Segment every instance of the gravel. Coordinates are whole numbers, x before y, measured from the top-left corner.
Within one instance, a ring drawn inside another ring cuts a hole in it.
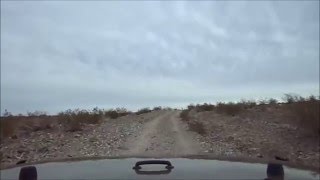
[[[218,156],[251,157],[273,159],[292,162],[298,164],[304,164],[318,168],[320,155],[319,136],[310,136],[305,134],[305,132],[294,124],[289,122],[275,110],[269,110],[272,112],[260,112],[253,109],[235,116],[230,116],[218,114],[213,111],[209,112],[199,112],[191,111],[189,114],[191,121],[195,121],[203,123],[206,128],[207,134],[197,137],[205,153],[210,153]]]
[[[141,131],[143,123],[152,117],[154,113],[149,113],[140,115],[131,114],[126,116],[115,119],[106,119],[100,124],[91,125],[89,124],[84,127],[82,131],[72,132],[65,132],[62,128],[58,128],[40,131],[32,132],[28,135],[22,135],[15,139],[8,139],[2,142],[0,146],[1,168],[18,163],[19,161],[36,162],[46,160],[50,160],[80,157],[109,156],[117,156],[122,144],[128,136],[137,136],[139,131]]]

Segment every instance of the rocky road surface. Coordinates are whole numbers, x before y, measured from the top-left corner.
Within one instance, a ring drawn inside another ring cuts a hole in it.
[[[201,153],[200,145],[197,141],[195,133],[188,131],[186,124],[181,121],[179,116],[181,111],[167,111],[152,120],[147,122],[142,130],[138,136],[129,137],[124,145],[124,151],[120,152],[120,154],[128,156],[136,156],[143,155],[152,157],[153,156],[159,156],[164,157],[168,156],[172,157],[176,156],[197,154]]]
[[[17,163],[22,161],[31,162],[59,159],[104,156],[146,156],[178,156],[192,154],[197,154],[201,152],[199,143],[196,141],[197,134],[187,130],[187,124],[183,123],[179,117],[180,111],[166,110],[162,110],[138,115],[133,114],[115,119],[105,119],[102,124],[94,125],[86,125],[82,131],[74,132],[66,132],[61,129],[51,129],[43,131],[36,131],[27,136],[22,135],[15,139],[9,139],[3,142],[0,147],[1,151],[1,167],[3,168]]]

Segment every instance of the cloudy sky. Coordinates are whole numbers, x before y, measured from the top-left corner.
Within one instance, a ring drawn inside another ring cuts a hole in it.
[[[238,100],[242,98],[253,99],[272,97],[279,98],[285,93],[297,93],[301,95],[319,94],[319,1],[244,2],[230,1],[226,2],[218,1],[187,2],[179,1],[172,2],[140,1],[135,2],[67,1],[40,2],[36,1],[1,1],[1,113],[6,109],[14,113],[24,113],[28,111],[41,110],[53,113],[70,108],[91,108],[97,106],[103,108],[124,107],[134,110],[141,107],[158,105],[176,107],[180,107],[190,103]]]

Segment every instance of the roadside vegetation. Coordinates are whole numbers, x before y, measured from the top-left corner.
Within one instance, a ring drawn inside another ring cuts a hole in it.
[[[199,122],[194,121],[190,120],[192,119],[189,114],[190,111],[194,109],[196,109],[197,112],[206,111],[207,111],[211,110],[212,106],[211,108],[212,105],[205,104],[204,106],[199,105],[195,106],[193,105],[189,105],[187,109],[182,110],[182,112],[180,114],[180,118],[188,124],[189,130],[190,130],[202,135],[206,134],[206,131],[203,124]]]
[[[311,96],[307,98],[304,98],[300,96],[297,96],[286,94],[285,99],[287,103],[287,107],[286,107],[290,113],[293,119],[302,127],[307,129],[311,131],[311,133],[315,133],[320,135],[320,105],[320,100],[314,96]]]
[[[136,112],[132,112],[124,108],[119,108],[104,110],[97,107],[90,110],[84,109],[70,109],[60,112],[56,115],[47,115],[47,113],[42,111],[27,112],[26,115],[20,114],[14,115],[10,112],[6,110],[1,117],[0,126],[0,134],[1,140],[9,138],[14,139],[18,138],[19,134],[29,134],[33,132],[47,130],[60,129],[66,132],[71,132],[82,131],[85,126],[89,124],[98,124],[102,123],[106,119],[114,119],[131,114],[135,114],[138,115],[154,111],[158,111],[164,109],[168,110],[171,108],[162,108],[160,105],[151,109],[147,107],[141,109]]]
[[[138,115],[151,112],[152,110],[149,109],[151,108],[143,108],[139,110],[135,113]]]
[[[24,134],[29,134],[27,133],[33,132],[51,129],[54,127],[54,122],[56,122],[57,118],[53,116],[43,115],[39,116],[33,116],[35,115],[30,116],[22,115],[14,116],[12,115],[5,117],[2,116],[0,122],[0,136],[1,142],[3,139],[10,138],[15,139],[19,137],[17,136],[18,132],[20,132]]]
[[[147,107],[140,109],[136,112],[131,112],[124,108],[119,108],[106,110],[97,108],[97,107],[90,110],[76,109],[63,111],[55,115],[47,115],[46,112],[41,111],[29,112],[25,115],[22,114],[14,115],[6,110],[1,117],[0,124],[0,132],[1,140],[8,138],[16,139],[21,131],[25,134],[38,131],[51,130],[59,128],[66,132],[81,131],[88,124],[99,124],[105,120],[103,119],[114,119],[131,114],[135,114],[138,115],[154,111],[165,110],[172,110],[171,108],[158,106],[151,109]],[[201,123],[192,121],[192,117],[190,117],[190,111],[198,113],[203,112],[213,111],[219,114],[229,116],[237,116],[254,108],[258,108],[263,111],[267,108],[274,107],[279,109],[288,115],[293,122],[304,128],[312,133],[320,134],[320,123],[319,116],[320,102],[319,97],[314,96],[304,97],[292,94],[285,94],[281,101],[272,98],[268,99],[263,99],[258,101],[250,100],[242,100],[238,102],[219,102],[215,104],[210,104],[206,103],[202,104],[190,105],[180,113],[180,118],[189,124],[189,129],[200,134],[205,134],[206,132],[205,128]]]
[[[47,130],[57,129],[61,127],[63,131],[70,132],[81,131],[88,124],[100,124],[103,120],[105,118],[115,119],[119,117],[127,115],[133,113],[123,108],[119,108],[106,110],[100,109],[96,107],[91,110],[78,109],[62,111],[56,115],[48,115],[44,112],[39,111],[31,112],[27,112],[27,115],[14,115],[6,110],[1,118],[0,125],[0,132],[1,140],[8,138],[12,138],[13,139],[18,138],[18,134],[28,134],[32,132]]]
[[[200,134],[205,133],[205,129],[202,129],[203,125],[199,125],[199,121],[195,126],[195,123],[190,116],[190,111],[199,112],[209,111],[213,111],[219,114],[229,116],[236,116],[242,113],[246,112],[250,109],[256,108],[260,108],[262,110],[266,110],[266,107],[274,107],[279,109],[288,115],[292,119],[292,123],[297,123],[300,127],[304,128],[308,131],[313,134],[320,134],[320,121],[319,117],[320,103],[319,97],[314,96],[304,97],[292,94],[285,94],[283,98],[281,103],[277,100],[273,98],[260,100],[259,101],[251,100],[242,100],[238,102],[219,102],[215,105],[206,103],[194,105],[192,104],[182,111],[180,115],[180,118],[188,123],[190,130],[196,131]]]

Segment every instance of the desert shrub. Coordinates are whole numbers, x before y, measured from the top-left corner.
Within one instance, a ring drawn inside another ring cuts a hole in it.
[[[38,117],[25,117],[20,124],[19,129],[20,130],[27,132],[32,132],[45,130],[52,129],[53,127],[52,121],[49,120],[51,119],[47,119]]]
[[[189,130],[199,133],[201,135],[207,134],[206,133],[206,131],[203,124],[199,122],[188,122]]]
[[[73,132],[80,131],[84,128],[82,126],[83,124],[81,122],[75,119],[74,120],[72,116],[71,115],[67,121],[66,119],[65,130],[68,131]]]
[[[319,116],[320,104],[320,100],[318,100],[311,98],[311,100],[300,101],[292,103],[287,106],[291,114],[297,121],[300,125],[300,126],[305,128],[311,133],[313,133],[320,134],[320,121]]]
[[[188,105],[187,109],[190,110],[194,109],[195,107],[195,105],[191,104],[189,105]]]
[[[97,124],[101,122],[103,114],[103,110],[99,110],[98,108],[94,108],[92,111],[84,110],[77,109],[73,110],[70,109],[63,112],[61,112],[58,114],[59,122],[60,124],[64,125],[66,130],[69,131],[78,131],[82,129],[82,125],[85,124]]]
[[[289,104],[291,103],[298,102],[302,102],[306,100],[305,98],[295,94],[284,94],[284,97],[282,98],[285,102]]]
[[[312,101],[310,102],[315,101],[319,100],[319,97],[317,100],[317,97],[313,95],[311,95],[305,99],[308,101]]]
[[[30,117],[43,117],[47,116],[47,113],[43,111],[36,111],[32,112],[27,112],[27,115]]]
[[[13,137],[16,138],[21,136],[19,135],[27,135],[31,133],[31,132],[40,131],[46,130],[54,128],[57,122],[57,117],[55,116],[38,117],[30,116],[12,116],[8,117],[1,117],[0,123],[1,133],[1,138],[4,139],[9,137]]]
[[[3,116],[1,117],[7,117],[12,116],[12,113],[10,112],[6,109],[5,110],[3,113]]]
[[[148,113],[152,111],[148,108],[143,108],[139,110],[135,113],[138,115],[145,113]]]
[[[119,117],[119,115],[117,111],[113,109],[112,109],[110,110],[109,110],[105,112],[105,116],[111,118],[111,119],[115,119]]]
[[[180,114],[180,118],[185,121],[188,121],[189,119],[189,111],[191,110],[187,109],[184,109]]]
[[[252,108],[256,106],[258,104],[253,100],[242,100],[238,103],[234,105],[237,105],[241,106],[246,109],[248,108]]]
[[[204,104],[200,105],[202,104],[197,104],[196,106],[196,110],[197,112],[208,111],[212,111],[214,109],[214,105],[209,104],[205,103]]]
[[[122,116],[125,116],[131,113],[131,112],[124,108],[117,108],[115,109],[111,109],[107,111],[104,113],[106,117],[108,117],[112,119],[115,119]]]
[[[162,107],[160,106],[156,106],[158,107],[154,107],[153,110],[153,111],[157,111],[162,109]]]
[[[217,113],[229,115],[233,116],[241,112],[243,108],[242,104],[236,104],[232,102],[226,103],[228,104],[222,103],[221,102],[217,104],[215,109]]]
[[[268,101],[268,104],[271,105],[277,105],[278,101],[276,99],[272,98],[271,97]]]
[[[78,131],[82,130],[80,122],[75,120],[73,117],[74,116],[72,110],[66,110],[66,111],[58,113],[58,122],[63,126],[66,131],[72,131],[70,132]]]
[[[13,116],[9,116],[7,117],[1,117],[0,124],[1,140],[15,135],[18,125],[17,121],[13,119]]]
[[[163,110],[168,110],[166,111],[174,110],[170,107],[162,107]]]
[[[191,120],[189,114],[191,110],[191,108],[189,109],[184,109],[180,114],[180,118],[188,124],[189,131],[190,130],[196,132],[202,135],[207,133],[206,132],[206,131],[203,124],[199,122],[195,122]]]
[[[259,105],[264,105],[268,104],[268,101],[264,99],[260,99],[262,100],[259,100]]]

